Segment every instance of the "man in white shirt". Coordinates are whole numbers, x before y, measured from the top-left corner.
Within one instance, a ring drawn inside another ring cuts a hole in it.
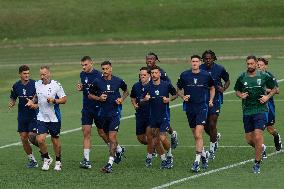
[[[65,104],[67,99],[67,98],[61,84],[56,81],[51,80],[51,75],[49,66],[41,66],[40,71],[40,76],[41,80],[40,80],[35,83],[36,93],[36,98],[33,100],[29,100],[26,106],[32,106],[35,100],[37,100],[39,111],[37,115],[38,127],[37,134],[37,138],[44,162],[41,170],[49,170],[49,167],[53,160],[49,155],[47,150],[47,146],[45,140],[48,134],[51,134],[51,139],[55,153],[56,157],[56,161],[55,165],[54,170],[59,171],[61,170],[61,145],[59,137],[60,133],[61,125],[61,116],[59,106],[59,104]]]

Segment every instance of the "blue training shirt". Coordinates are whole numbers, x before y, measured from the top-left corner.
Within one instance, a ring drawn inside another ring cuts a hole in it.
[[[149,89],[148,88],[149,83],[144,86],[143,86],[141,81],[139,81],[133,85],[130,96],[131,98],[135,98],[136,100],[136,104],[137,102],[139,107],[136,111],[136,113],[145,116],[149,116],[150,112],[150,109],[149,102],[146,102],[140,103],[141,99],[143,99],[145,95],[145,90]]]
[[[13,86],[11,91],[10,98],[16,101],[18,97],[19,101],[18,106],[18,118],[32,119],[36,118],[37,112],[37,110],[31,109],[29,107],[25,106],[27,102],[27,99],[25,98],[33,99],[36,93],[35,84],[35,80],[30,79],[28,83],[25,86],[21,81],[17,81]]]
[[[150,120],[155,120],[170,119],[170,112],[169,103],[165,104],[163,101],[163,97],[169,97],[169,94],[174,95],[176,95],[176,90],[170,82],[165,81],[161,80],[159,85],[155,85],[153,82],[149,82],[147,89],[146,88],[144,96],[148,93],[150,96],[151,97],[149,101],[150,109]]]
[[[127,84],[121,79],[115,76],[112,76],[111,80],[107,80],[102,77],[101,75],[101,77],[95,80],[89,90],[91,94],[95,94],[96,96],[100,96],[104,93],[105,94],[107,94],[107,98],[105,102],[100,102],[100,106],[101,106],[99,115],[103,117],[110,117],[118,115],[119,115],[120,117],[121,113],[122,106],[117,104],[115,101],[119,98],[121,97],[119,89],[121,89],[124,91],[128,90],[127,89]]]
[[[199,73],[192,73],[192,70],[188,70],[181,73],[179,80],[178,78],[177,86],[180,90],[183,89],[184,91],[184,95],[190,95],[190,98],[188,102],[184,102],[184,109],[185,111],[189,111],[190,106],[194,107],[195,106],[201,105],[205,105],[207,106],[209,99],[209,87],[210,87],[214,86],[214,82],[213,79],[209,73],[201,69]]]
[[[200,69],[204,70],[211,74],[212,77],[214,81],[215,87],[215,94],[214,101],[217,100],[219,100],[222,104],[223,102],[223,93],[221,93],[218,89],[219,86],[222,86],[222,80],[226,82],[229,80],[229,74],[225,69],[224,67],[218,64],[214,63],[213,63],[211,68],[207,67],[204,63],[200,65]]]
[[[88,99],[89,89],[93,84],[93,81],[97,79],[97,78],[101,78],[102,74],[102,73],[94,69],[93,68],[92,72],[88,73],[83,71],[80,73],[80,76],[81,82],[83,86],[83,109],[88,110],[95,110],[95,108],[99,108],[100,103],[99,102],[94,100]]]

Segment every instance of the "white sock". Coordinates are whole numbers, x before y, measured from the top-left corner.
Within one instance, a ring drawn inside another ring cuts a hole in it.
[[[266,149],[266,148],[265,144],[262,144],[262,151],[265,151]]]
[[[197,161],[199,165],[201,157],[201,156],[200,152],[199,154],[196,154],[196,158],[195,161]]]
[[[166,154],[162,154],[161,156],[161,160],[164,161],[166,160]]]
[[[215,147],[216,143],[214,143],[210,142],[210,151],[214,152]]]
[[[114,157],[110,156],[108,162],[109,164],[113,165],[114,159]]]
[[[90,149],[84,149],[84,157],[88,162],[89,160]]]
[[[120,153],[121,151],[122,153],[122,149],[120,145],[118,143],[117,145],[116,152]]]
[[[29,159],[35,161],[33,162],[37,162],[33,154],[29,154],[28,157]]]
[[[206,153],[204,147],[201,154],[202,157],[206,157]]]
[[[148,153],[147,156],[147,158],[152,159],[152,154]]]
[[[168,156],[172,157],[171,149],[170,147],[167,153],[167,157]]]

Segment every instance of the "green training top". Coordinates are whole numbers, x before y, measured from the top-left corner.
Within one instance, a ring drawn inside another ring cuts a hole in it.
[[[242,73],[237,80],[235,84],[234,89],[235,91],[239,91],[243,93],[248,91],[248,96],[247,98],[242,100],[242,104],[243,114],[246,115],[250,115],[264,112],[268,111],[266,102],[265,104],[261,104],[259,100],[260,99],[262,95],[266,95],[266,88],[273,89],[275,86],[275,82],[274,82],[272,77],[271,77],[266,73],[261,71],[257,71],[255,76],[252,77],[247,74],[247,72]]]

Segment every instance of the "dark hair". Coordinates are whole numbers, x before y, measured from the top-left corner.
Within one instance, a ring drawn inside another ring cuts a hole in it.
[[[153,52],[149,52],[146,56],[146,57],[150,56],[154,56],[156,60],[160,62],[160,60],[158,58],[157,54],[156,54]]]
[[[40,67],[41,71],[43,69],[49,70],[47,71],[50,71],[50,67],[46,65],[44,65]]]
[[[21,65],[19,68],[19,74],[23,72],[24,71],[29,71],[30,70],[29,66],[25,65]]]
[[[160,67],[155,65],[156,66],[151,67],[150,69],[151,71],[157,69],[160,71],[161,70]]]
[[[264,62],[265,65],[268,65],[268,60],[264,58],[261,57],[257,59],[257,61],[261,61]]]
[[[88,61],[86,60],[92,61],[92,58],[89,56],[84,56],[81,58],[81,62]]]
[[[246,61],[252,59],[256,61],[257,61],[257,60],[256,56],[252,55],[248,56],[248,58],[247,56]]]
[[[191,56],[191,60],[194,58],[199,58],[197,59],[201,60],[201,57],[198,55],[193,55]]]
[[[109,65],[112,66],[112,65],[110,61],[103,61],[101,64],[101,66],[105,65]]]
[[[205,50],[202,55],[202,59],[204,62],[206,54],[210,54],[215,62],[217,59],[216,55],[215,54],[212,50]]]
[[[150,73],[150,69],[147,67],[142,67],[141,66],[140,71],[145,70],[146,70],[149,75]]]

